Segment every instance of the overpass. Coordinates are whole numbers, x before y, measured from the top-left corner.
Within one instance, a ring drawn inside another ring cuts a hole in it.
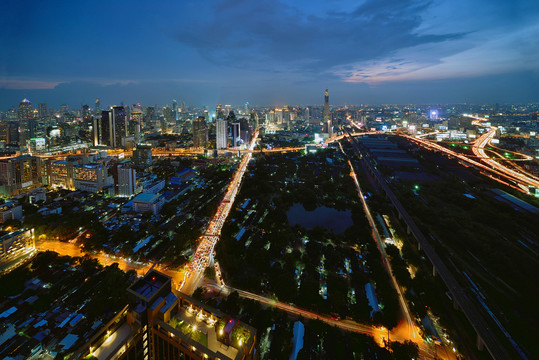
[[[417,241],[419,248],[423,250],[425,254],[433,266],[433,274],[437,273],[444,282],[452,295],[454,302],[462,311],[474,329],[477,335],[477,346],[480,351],[485,347],[494,359],[511,359],[510,355],[502,345],[494,333],[476,305],[468,296],[455,277],[447,267],[399,200],[387,184],[384,178],[372,164],[366,153],[365,149],[361,149],[360,145],[354,137],[350,136],[348,138],[361,161],[361,163],[365,170],[369,172],[385,195],[389,199],[399,215],[399,219],[403,220],[407,227],[407,231],[413,235]]]

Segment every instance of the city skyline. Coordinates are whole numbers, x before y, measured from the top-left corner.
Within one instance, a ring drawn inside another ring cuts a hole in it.
[[[160,103],[165,99],[180,99],[191,105],[224,103],[281,105],[286,103],[305,104],[320,103],[320,89],[330,88],[335,103],[478,103],[535,102],[539,88],[537,77],[539,28],[537,24],[539,4],[528,0],[508,3],[503,1],[434,1],[376,2],[368,0],[360,4],[348,1],[287,3],[278,1],[260,3],[240,1],[217,1],[200,4],[189,3],[154,5],[139,3],[96,4],[90,8],[82,4],[20,4],[8,1],[1,5],[6,30],[0,44],[5,51],[0,57],[0,108],[6,109],[17,104],[25,97],[36,103],[67,104],[73,107],[92,102],[98,96],[105,103]]]

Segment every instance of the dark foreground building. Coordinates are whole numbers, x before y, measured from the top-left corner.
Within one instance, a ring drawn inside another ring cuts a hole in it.
[[[155,270],[151,271],[128,288],[130,303],[127,309],[109,324],[86,346],[87,350],[83,356],[91,354],[99,359],[152,360],[182,359],[187,360],[222,359],[227,360],[250,360],[255,358],[254,350],[256,338],[256,330],[248,325],[200,302],[184,294],[173,290],[170,277]]]

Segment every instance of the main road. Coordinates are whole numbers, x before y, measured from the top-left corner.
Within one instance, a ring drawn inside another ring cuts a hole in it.
[[[188,269],[186,273],[186,278],[179,287],[183,293],[192,294],[199,285],[204,276],[204,271],[210,264],[213,258],[214,248],[220,237],[222,227],[232,207],[241,184],[244,175],[247,169],[248,164],[252,157],[252,152],[247,152],[243,157],[228,187],[224,197],[219,206],[216,213],[210,222],[206,230],[205,234],[200,237],[199,244],[191,261],[188,265]],[[252,139],[248,149],[253,150],[259,133],[257,129]]]
[[[376,224],[373,218],[364,196],[351,161],[348,159],[348,164],[350,168],[350,175],[353,179],[357,190],[358,196],[361,202],[368,221],[371,228],[373,240],[375,241],[382,257],[383,263],[391,279],[399,298],[400,307],[408,325],[409,338],[414,339],[419,337],[416,324],[411,315],[408,305],[400,287],[393,273],[392,267],[385,250],[385,244],[380,235],[376,226]],[[342,147],[341,143],[339,142],[340,149],[344,156],[348,158]]]
[[[377,327],[367,324],[362,324],[348,319],[344,320],[336,319],[326,315],[320,314],[310,311],[260,295],[228,286],[220,286],[214,282],[208,280],[204,280],[203,286],[208,289],[215,290],[227,295],[235,291],[243,298],[250,299],[286,312],[312,320],[319,320],[328,324],[344,330],[364,334],[373,337],[377,344],[384,346],[384,342],[388,340],[402,342],[410,340],[418,345],[421,359],[443,359],[452,360],[456,359],[456,355],[452,352],[443,351],[441,346],[424,342],[421,337],[410,338],[408,325],[404,322],[399,323],[399,325],[390,331],[382,327]]]

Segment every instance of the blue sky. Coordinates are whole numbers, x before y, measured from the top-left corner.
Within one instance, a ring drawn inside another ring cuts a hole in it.
[[[64,103],[77,107],[100,97],[104,104],[121,103],[165,104],[174,99],[195,105],[234,104],[310,104],[321,103],[324,88],[330,88],[331,103],[539,102],[539,0],[372,0],[354,1],[334,0],[316,1],[241,0],[123,1],[27,1],[3,0],[0,5],[0,110],[15,105],[26,95],[34,103],[46,102],[54,106]]]

